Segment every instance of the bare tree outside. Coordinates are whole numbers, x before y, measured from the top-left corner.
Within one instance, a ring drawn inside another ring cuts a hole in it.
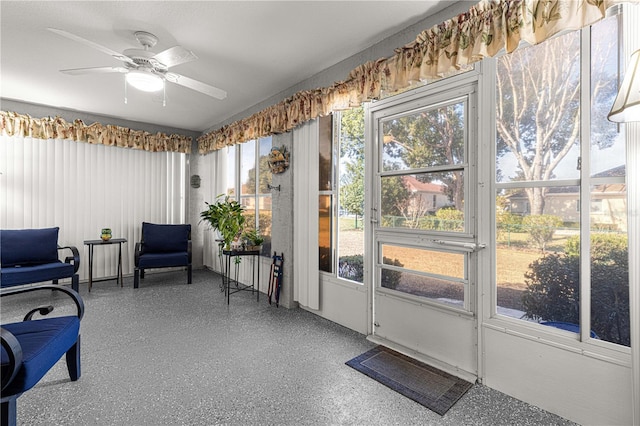
[[[579,108],[580,92],[580,42],[579,33],[572,33],[548,41],[543,44],[525,49],[521,49],[500,58],[497,63],[497,95],[496,100],[497,156],[501,157],[510,154],[517,163],[516,175],[512,180],[537,181],[547,181],[552,179],[558,166],[575,145],[579,144],[580,128]],[[524,188],[530,203],[530,214],[535,215],[543,214],[546,187]]]

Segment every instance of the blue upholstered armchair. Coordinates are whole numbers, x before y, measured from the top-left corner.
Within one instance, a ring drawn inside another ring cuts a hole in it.
[[[187,267],[187,281],[190,285],[192,281],[192,249],[190,237],[191,229],[191,224],[155,224],[143,222],[141,241],[136,243],[135,247],[134,260],[135,265],[134,274],[134,288],[139,288],[139,279],[144,278],[145,269],[175,267]]]
[[[79,277],[77,273],[80,265],[79,251],[75,246],[59,247],[58,242],[59,227],[52,228],[0,230],[0,284],[4,287],[51,281],[56,285],[59,279],[71,278],[74,291],[79,291]],[[64,262],[59,259],[59,250],[66,250],[70,256],[65,257]]]
[[[56,316],[48,316],[54,309],[53,305],[36,307],[27,312],[22,321],[2,325],[0,329],[1,351],[1,425],[16,426],[17,408],[16,399],[38,383],[63,355],[66,355],[66,364],[71,381],[77,381],[81,374],[80,355],[80,322],[84,313],[84,305],[81,297],[72,289],[58,285],[47,284],[36,286],[8,288],[3,287],[0,291],[3,306],[10,296],[31,292],[40,292],[45,294],[62,293],[67,296],[76,304],[76,315]],[[59,297],[54,297],[51,302],[56,303],[63,300]],[[44,317],[36,319],[32,318],[37,314]],[[54,392],[53,386],[50,391]]]

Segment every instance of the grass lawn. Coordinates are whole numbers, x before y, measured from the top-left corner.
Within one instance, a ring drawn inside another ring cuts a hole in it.
[[[359,216],[357,217],[357,222],[354,216],[341,216],[339,219],[339,229],[342,231],[353,231],[351,230],[363,231],[363,218]],[[358,226],[356,228],[356,221]]]

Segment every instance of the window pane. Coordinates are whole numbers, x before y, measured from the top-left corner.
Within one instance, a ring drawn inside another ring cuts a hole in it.
[[[227,195],[234,196],[236,195],[236,187],[235,189],[236,181],[236,145],[227,148]]]
[[[425,297],[441,303],[462,307],[464,302],[464,284],[459,282],[451,281],[428,276],[419,275],[408,272],[391,270],[383,268],[381,271],[381,286],[390,289],[417,296]]]
[[[591,222],[591,254],[590,258],[591,274],[591,330],[597,334],[600,339],[630,347],[629,276],[628,261],[627,212],[627,196],[625,183],[593,186],[591,191],[592,205],[590,216]],[[576,244],[576,250],[572,255],[579,256],[579,245]]]
[[[260,233],[264,238],[262,254],[268,256],[272,255],[271,248],[272,224],[272,198],[270,194],[266,196],[262,196],[258,198],[258,210],[259,214],[258,225]]]
[[[240,198],[240,203],[244,208],[243,216],[245,217],[244,229],[247,230],[251,229],[255,229],[255,222],[256,202],[256,198],[252,196],[248,197],[244,196]]]
[[[460,102],[455,104],[447,105],[415,112],[410,115],[385,121],[382,128],[383,135],[382,166],[384,171],[413,169],[444,165],[458,165],[465,162],[465,102]]]
[[[252,140],[240,145],[241,159],[241,168],[240,172],[242,195],[255,195],[256,181],[255,140]]]
[[[580,144],[580,115],[579,111],[580,91],[580,32],[576,31],[546,41],[534,46],[520,49],[497,59],[496,119],[497,143],[496,182],[529,181],[544,181],[556,179],[579,179],[578,161]],[[533,214],[542,213],[539,203],[535,202],[530,205]]]
[[[398,262],[405,268],[415,271],[461,279],[465,279],[465,259],[466,255],[461,253],[453,253],[431,250],[382,244],[383,264],[390,265],[401,266],[396,264]]]
[[[319,267],[321,271],[332,272],[333,258],[332,233],[332,215],[333,195],[319,195],[319,234],[318,238],[319,244]]]
[[[340,116],[340,137],[338,142],[339,146],[340,159],[338,164],[339,172],[338,183],[339,187],[338,226],[338,240],[337,245],[339,261],[338,272],[338,277],[363,283],[364,225],[363,221],[364,207],[364,111],[361,107],[342,112]]]
[[[464,213],[464,183],[462,171],[449,171],[451,172],[428,173],[400,176],[389,176],[381,178],[381,186],[382,226],[394,228],[404,228],[456,232],[464,232],[465,228]]]
[[[333,163],[333,150],[332,127],[332,116],[327,116],[319,118],[319,191],[329,191],[333,189],[332,181]]]
[[[272,146],[272,136],[261,138],[259,140],[259,171],[258,194],[270,194],[271,190],[267,187],[272,181],[272,174],[269,168],[268,161],[269,156]]]
[[[497,193],[496,212],[496,268],[498,313],[534,321],[560,321],[579,324],[579,259],[572,258],[569,254],[580,237],[579,204],[579,186],[561,187],[538,187]],[[535,214],[513,206],[531,205],[537,197],[541,199],[543,214]]]
[[[444,252],[440,251],[382,244],[382,255],[381,286],[390,289],[418,296],[426,297],[436,301],[462,307],[464,299],[464,284],[460,281],[465,279],[466,273],[466,254]],[[393,270],[385,267],[385,265],[393,266],[407,270]]]
[[[592,337],[629,347],[629,299],[625,138],[624,127],[609,122],[606,118],[617,91],[619,64],[618,17],[613,16],[592,25],[589,45],[591,62],[589,69],[590,90],[581,92],[583,97],[589,96],[589,114],[579,115],[578,85],[580,52],[579,31],[562,36],[500,58],[497,73],[497,134],[496,182],[538,181],[540,185],[499,190],[496,199],[497,248],[496,253],[498,313],[543,323],[552,321],[558,327],[578,333],[581,327],[589,328]],[[586,178],[581,185],[590,185],[587,199],[581,202],[590,217],[588,223],[580,223],[579,186],[544,187],[543,181],[569,179]],[[583,177],[577,167],[579,127],[581,120],[588,120],[590,134],[581,136],[589,142],[590,162],[581,164]],[[585,282],[590,283],[591,324],[580,324],[580,309],[586,305],[580,297]],[[581,256],[581,235],[589,235],[590,255]]]
[[[592,45],[591,49],[592,63],[591,90],[592,95],[591,110],[591,176],[598,177],[625,176],[625,127],[611,122],[606,118],[617,94],[618,80],[619,47],[618,42],[618,17],[614,16],[603,20],[592,27],[591,38]]]

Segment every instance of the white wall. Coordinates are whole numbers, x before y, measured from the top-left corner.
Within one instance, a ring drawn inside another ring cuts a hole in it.
[[[562,340],[558,341],[546,340],[545,336],[535,337],[507,327],[503,328],[492,324],[484,324],[482,328],[485,373],[484,384],[490,387],[571,420],[584,425],[632,425],[631,387],[632,379],[630,362],[621,363],[603,353],[589,353],[587,349],[580,351],[569,345],[563,345]]]

